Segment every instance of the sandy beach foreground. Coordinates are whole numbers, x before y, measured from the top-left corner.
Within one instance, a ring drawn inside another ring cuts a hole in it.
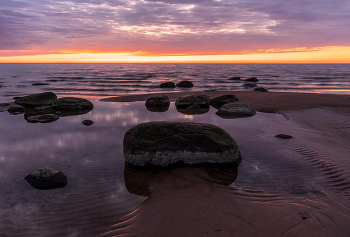
[[[226,182],[219,182],[204,168],[180,168],[168,171],[143,171],[133,170],[126,167],[125,174],[126,181],[132,177],[129,186],[135,178],[138,184],[143,183],[143,188],[130,188],[139,195],[150,196],[147,200],[140,204],[137,210],[126,217],[102,236],[255,236],[350,236],[350,171],[350,95],[342,95],[295,93],[275,93],[231,91],[205,91],[195,92],[166,93],[171,101],[175,101],[178,97],[193,94],[205,94],[211,97],[232,93],[237,96],[240,102],[262,112],[281,113],[290,121],[298,126],[299,132],[296,138],[284,141],[284,145],[288,146],[290,151],[301,156],[319,169],[320,175],[325,177],[329,185],[316,194],[311,193],[296,195],[281,195],[267,194],[260,190],[240,190],[223,185]],[[145,101],[148,97],[165,93],[148,94],[106,98],[101,101],[118,102]],[[234,177],[234,172],[227,170],[228,177]]]

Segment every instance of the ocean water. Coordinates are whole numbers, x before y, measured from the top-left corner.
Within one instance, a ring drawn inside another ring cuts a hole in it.
[[[19,96],[46,91],[51,91],[60,96],[77,96],[96,101],[104,97],[153,92],[191,90],[195,91],[210,90],[253,90],[253,88],[247,88],[243,86],[245,78],[254,77],[258,78],[257,86],[266,87],[269,91],[282,92],[299,92],[322,93],[350,94],[350,64],[0,64],[0,102],[11,100],[13,96]],[[161,82],[172,81],[176,83],[183,80],[190,80],[196,86],[190,89],[162,89],[158,87]],[[232,77],[241,77],[241,81],[227,80]],[[47,85],[31,85],[34,83],[43,83]]]

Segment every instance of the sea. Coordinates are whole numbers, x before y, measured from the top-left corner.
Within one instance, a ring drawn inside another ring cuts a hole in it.
[[[199,182],[217,185],[248,199],[263,203],[273,202],[272,197],[279,200],[301,204],[306,200],[315,201],[315,206],[311,205],[307,213],[294,213],[303,220],[318,213],[317,205],[328,206],[319,212],[326,217],[331,229],[343,236],[350,236],[340,228],[341,224],[327,217],[335,213],[339,218],[350,214],[350,180],[341,177],[342,167],[332,162],[332,157],[339,154],[318,142],[325,136],[320,132],[287,119],[283,114],[258,112],[252,117],[232,119],[221,118],[214,113],[218,110],[212,107],[205,113],[194,114],[177,110],[173,101],[166,111],[152,111],[145,107],[145,102],[103,102],[98,99],[114,96],[158,92],[218,90],[254,90],[244,86],[246,78],[257,77],[256,85],[274,92],[288,92],[350,94],[350,64],[154,64],[0,64],[0,237],[47,236],[129,236],[126,220],[132,221],[139,209],[153,194],[148,183],[156,178],[158,173],[136,170],[126,166],[123,151],[123,136],[132,126],[152,121],[196,122],[214,124],[228,132],[238,145],[243,158],[236,171],[200,168],[190,168],[198,179],[194,181],[179,174],[178,181],[166,185],[167,190],[182,188],[177,184],[185,183],[184,189],[195,185]],[[94,108],[87,112],[66,115],[58,114],[59,120],[49,123],[29,123],[25,114],[9,114],[7,107],[14,97],[27,95],[51,90],[59,97],[70,96],[88,99],[93,102]],[[42,168],[51,168],[59,170],[68,178],[68,184],[61,188],[41,190],[31,186],[24,178],[31,173]],[[170,81],[175,83],[188,79],[194,83],[194,88],[159,88],[160,83]],[[276,138],[275,134],[287,134],[294,138],[287,140]],[[82,125],[85,119],[95,122],[90,126]],[[320,230],[326,229],[321,221],[316,223]],[[205,205],[220,201],[218,197]],[[206,179],[201,179],[203,172],[208,174]],[[240,217],[244,218],[244,213],[234,213]],[[228,80],[239,76],[242,80]],[[165,216],[169,213],[158,213]]]
[[[60,97],[65,96],[75,96],[89,99],[95,101],[105,97],[157,92],[172,92],[185,90],[179,88],[165,89],[159,88],[160,83],[170,81],[175,83],[185,80],[193,81],[194,85],[190,90],[194,91],[213,90],[222,90],[226,91],[239,90],[253,90],[254,88],[244,86],[246,78],[255,77],[259,80],[256,84],[273,92],[329,93],[336,94],[350,94],[350,64],[8,64],[0,64],[0,102],[4,102],[12,99],[12,97],[47,91],[52,91]],[[240,77],[242,80],[228,80],[233,77]]]

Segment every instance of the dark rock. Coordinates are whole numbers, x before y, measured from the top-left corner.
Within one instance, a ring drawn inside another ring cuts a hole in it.
[[[46,105],[50,105],[55,101],[57,100],[57,96],[54,93],[50,92],[45,92],[43,93],[35,94],[27,96],[21,97],[15,100],[15,103],[24,106],[32,107]]]
[[[53,114],[43,114],[41,115],[36,115],[28,116],[26,119],[28,123],[48,123],[53,122],[58,120],[60,118],[57,115]]]
[[[168,96],[162,95],[164,96],[159,96],[151,97],[146,100],[145,105],[151,107],[169,107],[170,103]]]
[[[132,166],[148,168],[162,168],[172,166],[211,165],[238,165],[242,158],[238,147],[235,141],[229,134],[219,127],[209,124],[185,122],[179,122],[160,121],[156,122],[150,122],[137,125],[128,130],[124,136],[123,147],[124,156],[127,163]]]
[[[20,97],[16,96],[18,97],[13,97],[14,100],[21,98],[22,97]]]
[[[5,107],[11,105],[8,103],[0,103],[0,107]]]
[[[67,177],[60,171],[52,168],[41,168],[28,175],[24,178],[31,186],[37,189],[43,190],[47,190],[52,189],[65,187],[67,185],[68,181]]]
[[[162,88],[175,88],[176,86],[174,82],[163,82],[165,83],[161,83],[159,87]]]
[[[177,82],[176,87],[187,88],[191,88],[195,85],[190,81],[182,81],[178,83]]]
[[[49,106],[44,106],[42,107],[43,109],[38,109],[37,110],[38,106],[34,108],[30,108],[26,109],[24,116],[25,120],[26,119],[31,116],[36,116],[48,114],[56,114],[57,112],[57,111],[53,109]],[[39,107],[40,108],[41,108],[41,106]],[[45,107],[45,110],[44,108]]]
[[[186,109],[193,109],[208,108],[209,106],[209,97],[205,95],[190,95],[192,96],[180,97],[176,100],[175,105],[177,108]]]
[[[93,104],[88,100],[80,98],[70,97],[64,97],[58,99],[52,103],[52,108],[59,111],[79,111],[90,110],[93,108]]]
[[[222,106],[216,113],[219,116],[223,118],[235,118],[252,116],[256,114],[256,111],[253,109],[243,104],[235,103],[233,101]]]
[[[255,82],[260,81],[255,77],[251,77],[246,79],[243,81]]]
[[[33,83],[31,84],[35,86],[44,85],[50,85],[50,83],[36,82],[38,83]]]
[[[21,107],[10,107],[8,110],[8,111],[11,115],[15,115],[24,113],[25,111],[25,109]]]
[[[82,124],[86,126],[90,126],[90,125],[94,124],[94,121],[90,120],[84,120],[83,119]]]
[[[214,107],[219,109],[221,106],[227,103],[238,101],[237,97],[236,96],[232,94],[227,94],[229,95],[225,95],[213,98],[210,99],[210,105],[212,105]]]
[[[265,92],[269,92],[266,88],[260,87],[258,87],[254,89],[254,91]]]
[[[193,105],[192,109],[186,109],[176,108],[178,112],[182,113],[183,114],[190,115],[199,114],[203,114],[209,112],[210,108],[211,107],[201,108],[193,109],[194,106]]]
[[[290,139],[294,137],[289,135],[283,134],[277,134],[279,135],[275,135],[275,137],[283,139]]]
[[[253,83],[247,83],[243,84],[243,87],[248,88],[258,87],[257,86],[257,84]]]
[[[241,80],[241,78],[239,77],[232,77],[227,80]]]
[[[37,110],[41,110],[39,111],[50,109],[51,107],[52,106],[48,106],[44,105],[45,106],[37,106],[33,109]]]

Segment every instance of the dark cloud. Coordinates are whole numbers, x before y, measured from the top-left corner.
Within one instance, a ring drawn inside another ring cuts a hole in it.
[[[16,1],[12,0],[3,0],[0,12],[0,50],[12,50],[40,48],[44,50],[70,50],[135,51],[144,51],[154,53],[235,53],[243,51],[264,50],[275,48],[285,49],[302,47],[343,46],[350,46],[350,34],[348,30],[350,25],[350,3],[346,0],[309,0],[279,1],[269,0],[259,1],[239,0],[235,1],[221,0],[131,0],[122,1],[102,0],[76,0],[66,1],[38,0],[34,2],[29,0]]]

